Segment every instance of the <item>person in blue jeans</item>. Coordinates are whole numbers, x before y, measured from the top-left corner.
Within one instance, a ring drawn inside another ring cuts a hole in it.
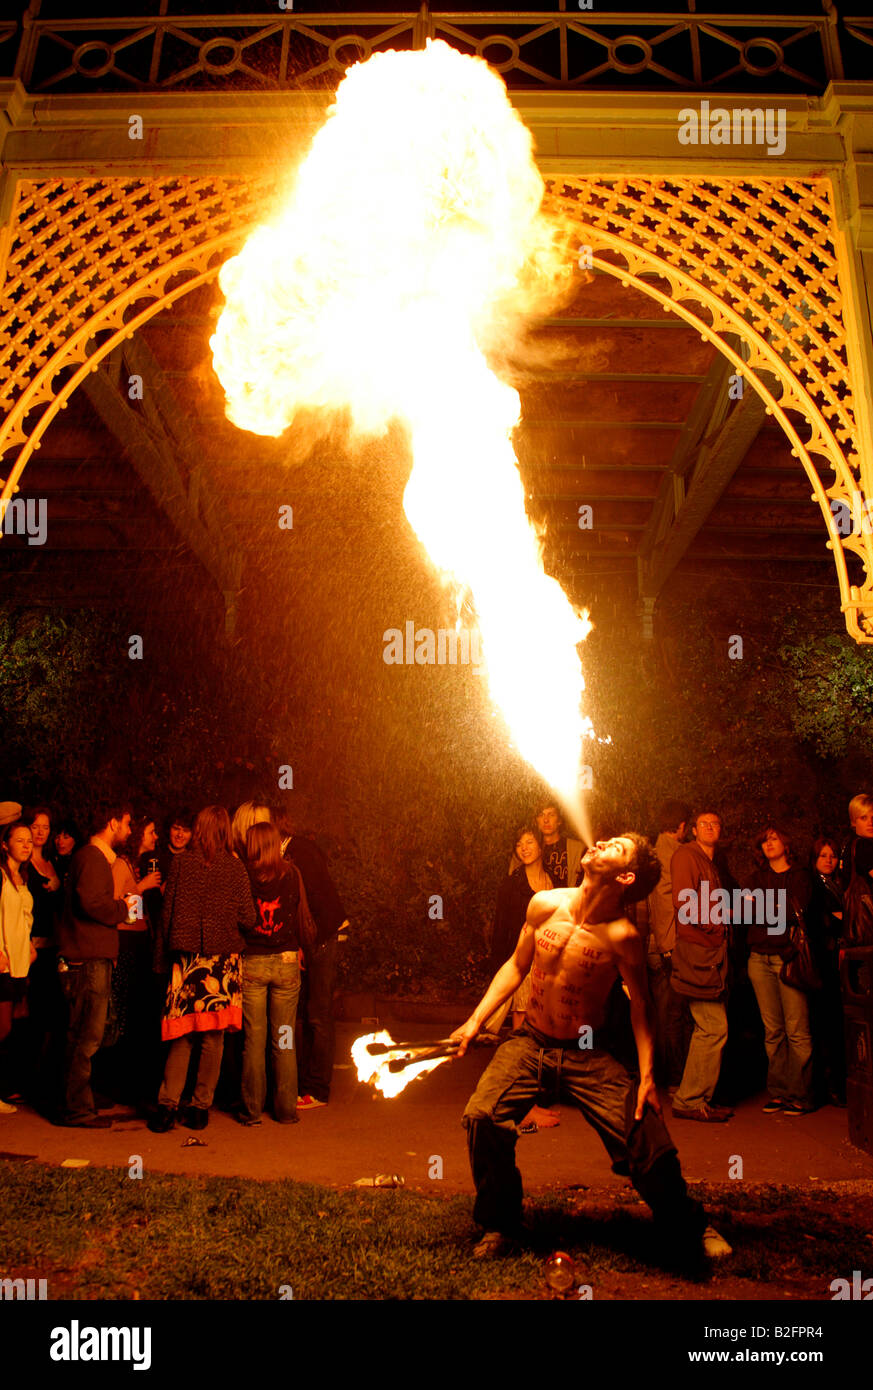
[[[244,1047],[242,1069],[242,1107],[237,1117],[242,1125],[260,1125],[267,1092],[266,1061],[265,1057],[268,1017],[273,1071],[273,1104],[275,1121],[286,1124],[297,1123],[297,1058],[293,1041],[300,988],[299,952],[304,943],[300,920],[301,899],[298,872],[282,856],[281,838],[272,822],[258,822],[249,828],[246,839],[246,859],[256,910],[256,925],[245,933],[246,941],[243,963],[243,1009]]]

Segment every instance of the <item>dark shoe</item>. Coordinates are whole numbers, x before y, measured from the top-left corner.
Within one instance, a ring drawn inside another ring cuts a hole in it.
[[[797,1116],[812,1113],[812,1106],[805,1106],[795,1102],[786,1102],[782,1108],[782,1113],[789,1116]]]
[[[238,1123],[246,1127],[251,1127],[260,1126],[262,1123],[261,1117],[254,1118],[250,1116],[245,1112],[236,1112],[235,1117]],[[195,1128],[198,1126],[190,1126]]]
[[[175,1107],[159,1105],[154,1113],[147,1119],[147,1126],[150,1131],[156,1133],[167,1133],[175,1127],[176,1119],[176,1111]]]
[[[677,1120],[690,1120],[705,1123],[725,1123],[729,1117],[728,1112],[716,1111],[713,1107],[705,1105],[692,1109],[673,1108],[672,1117]]]
[[[203,1130],[207,1127],[209,1119],[209,1110],[191,1105],[185,1111],[180,1122],[187,1128],[198,1131]]]
[[[768,1114],[781,1112],[783,1109],[783,1102],[777,1098],[769,1098],[767,1102],[762,1108],[762,1113]]]
[[[285,1117],[275,1117],[277,1123],[287,1125],[300,1123],[300,1118],[296,1113]]]
[[[733,1109],[729,1107],[710,1103],[708,1107],[713,1113],[723,1115],[727,1118],[731,1118],[735,1113]]]
[[[112,1127],[112,1122],[111,1118],[94,1115],[81,1118],[65,1118],[61,1123],[66,1127],[72,1127],[90,1129],[108,1129]]]

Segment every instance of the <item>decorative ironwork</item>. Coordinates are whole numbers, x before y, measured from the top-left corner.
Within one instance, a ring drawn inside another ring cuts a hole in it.
[[[718,347],[759,394],[785,431],[814,488],[834,553],[847,625],[856,640],[873,643],[873,537],[863,534],[840,536],[830,500],[853,506],[855,494],[873,497],[873,460],[861,460],[854,449],[853,371],[843,319],[841,278],[847,253],[833,216],[831,186],[827,179],[634,178],[604,179],[592,176],[553,179],[546,199],[592,251],[593,264],[675,311]],[[0,458],[18,449],[1,497],[10,498],[46,428],[80,382],[117,344],[190,289],[210,279],[251,228],[265,219],[275,189],[266,182],[191,176],[171,179],[58,179],[18,183],[0,292],[0,408],[9,412],[0,430]],[[860,557],[865,573],[863,588],[852,588],[846,563],[849,551]],[[834,477],[827,485],[819,475],[829,469]]]
[[[702,181],[690,178],[601,180],[587,177],[555,179],[548,195],[556,214],[576,218],[580,242],[590,248],[592,265],[657,299],[661,306],[682,316],[733,363],[735,373],[749,381],[782,426],[813,485],[813,499],[821,506],[835,558],[847,627],[858,641],[873,642],[873,537],[865,533],[841,535],[836,516],[856,514],[855,498],[871,496],[873,460],[861,460],[855,450],[853,404],[840,275],[846,252],[833,215],[833,193],[829,179],[759,181],[718,178]],[[850,584],[845,552],[857,554],[866,570],[863,590]],[[641,277],[654,274],[668,283],[668,294]],[[802,439],[794,416],[800,416],[809,431]],[[746,356],[735,351],[733,334],[746,346]],[[830,469],[835,477],[827,486],[819,476]],[[782,390],[773,395],[772,378]]]
[[[12,215],[9,246],[0,274],[0,411],[6,412],[0,432],[0,459],[15,446],[21,447],[1,497],[10,498],[34,449],[38,449],[45,429],[89,371],[152,316],[197,285],[214,277],[225,257],[255,220],[262,218],[270,190],[253,180],[182,177],[168,180],[118,179],[19,181]]]
[[[427,37],[442,37],[462,51],[485,57],[512,89],[681,89],[821,93],[830,79],[868,75],[869,66],[859,54],[856,73],[844,74],[835,12],[799,18],[765,14],[609,13],[581,10],[561,0],[555,11],[451,12],[422,8],[401,13],[305,14],[278,8],[259,14],[162,14],[152,17],[42,19],[35,2],[24,22],[15,74],[31,92],[171,90],[214,88],[273,90],[334,86],[350,63],[387,48],[423,47]],[[866,41],[864,18],[844,21],[854,37]]]

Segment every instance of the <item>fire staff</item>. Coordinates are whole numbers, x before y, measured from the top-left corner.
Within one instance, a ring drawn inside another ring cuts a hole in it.
[[[661,868],[649,841],[632,831],[606,841],[599,841],[583,857],[584,877],[579,887],[541,892],[532,897],[514,955],[500,968],[471,1017],[452,1035],[461,1057],[486,1020],[531,974],[531,997],[521,1030],[500,1047],[467,1106],[464,1117],[476,1197],[473,1216],[486,1232],[474,1249],[478,1258],[506,1253],[522,1235],[522,1182],[515,1160],[517,1124],[539,1097],[546,1103],[561,1101],[575,1105],[599,1134],[617,1171],[625,1172],[651,1208],[666,1245],[693,1261],[703,1253],[713,1257],[731,1253],[729,1246],[707,1222],[702,1207],[689,1196],[674,1145],[663,1119],[653,1077],[653,1043],[644,941],[624,912],[624,902],[636,902],[653,890]],[[637,1080],[604,1047],[607,999],[619,973],[627,988],[639,1065]]]

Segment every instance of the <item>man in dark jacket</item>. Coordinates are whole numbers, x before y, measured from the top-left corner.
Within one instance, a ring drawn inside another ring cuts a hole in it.
[[[301,1044],[299,1058],[299,1092],[298,1109],[320,1108],[328,1103],[335,1052],[335,1025],[333,1005],[338,933],[347,923],[345,911],[323,855],[314,841],[303,835],[290,835],[290,821],[283,810],[273,816],[282,837],[283,856],[294,863],[300,871],[309,907],[317,929],[316,949],[304,953],[303,998],[301,1013]]]
[[[693,824],[694,841],[681,845],[672,856],[670,869],[676,921],[676,939],[672,957],[671,988],[688,999],[694,1026],[680,1086],[673,1101],[673,1117],[710,1123],[725,1122],[734,1112],[711,1104],[719,1077],[722,1055],[728,1036],[725,996],[728,965],[728,912],[723,905],[722,881],[714,860],[721,829],[720,817],[714,812],[700,812]]]
[[[130,810],[120,804],[99,806],[91,822],[92,834],[90,841],[74,854],[66,883],[64,910],[58,929],[60,979],[68,1010],[63,1095],[60,1123],[73,1127],[108,1128],[112,1121],[97,1115],[91,1084],[91,1059],[101,1046],[106,1024],[113,967],[118,955],[118,924],[128,919],[129,901],[116,898],[111,867],[116,848],[124,844],[130,835]]]

